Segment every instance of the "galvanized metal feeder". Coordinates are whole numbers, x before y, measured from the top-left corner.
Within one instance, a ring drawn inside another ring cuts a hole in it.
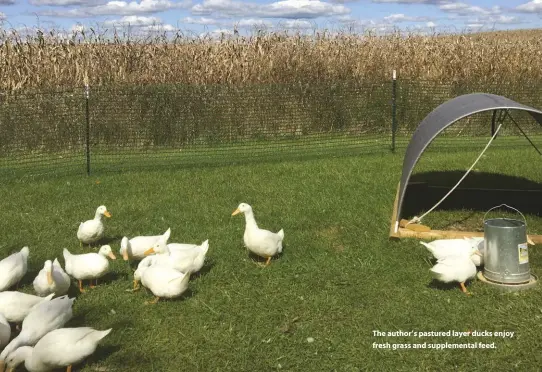
[[[483,282],[508,290],[519,290],[531,288],[537,284],[537,278],[530,271],[528,256],[528,250],[527,227],[526,219],[520,211],[505,204],[502,204],[487,211],[484,217],[484,237],[485,245],[483,254],[484,256],[484,270],[478,273],[478,278]],[[505,206],[516,211],[523,217],[523,221],[509,218],[500,218],[486,219],[487,213],[502,206]]]

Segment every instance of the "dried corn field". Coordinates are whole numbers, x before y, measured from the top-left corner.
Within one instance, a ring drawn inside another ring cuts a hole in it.
[[[354,82],[389,79],[392,69],[396,69],[401,79],[422,79],[440,83],[459,82],[489,83],[494,82],[512,82],[542,79],[542,30],[531,30],[468,34],[405,35],[398,32],[383,36],[317,32],[310,36],[291,35],[286,32],[262,33],[247,37],[225,37],[220,39],[194,38],[178,34],[166,40],[165,35],[143,40],[132,40],[116,36],[108,40],[96,33],[76,33],[67,41],[52,34],[38,33],[31,37],[24,37],[11,30],[0,30],[0,60],[2,64],[0,71],[0,90],[9,91],[31,88],[46,89],[79,86],[87,82],[92,85],[178,83],[189,84],[299,83],[349,81]]]

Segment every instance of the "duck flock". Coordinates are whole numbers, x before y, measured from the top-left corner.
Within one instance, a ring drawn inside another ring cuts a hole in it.
[[[99,342],[111,332],[112,328],[102,331],[87,327],[67,328],[63,326],[73,317],[72,309],[75,298],[70,298],[67,294],[71,284],[71,278],[77,279],[79,292],[84,293],[83,281],[88,280],[90,288],[94,288],[98,281],[109,272],[109,259],[117,259],[110,245],[102,245],[98,252],[75,254],[63,248],[64,269],[57,258],[46,260],[33,282],[36,295],[10,290],[20,282],[27,272],[27,264],[30,251],[27,246],[0,261],[0,351],[0,372],[12,371],[22,363],[29,372],[42,372],[62,368],[70,372],[73,366],[94,353]],[[155,299],[146,303],[156,303],[162,298],[178,298],[188,289],[190,276],[202,269],[209,246],[208,239],[200,244],[168,243],[171,232],[169,228],[163,235],[127,237],[122,238],[119,252],[125,261],[139,261],[134,277],[133,291],[140,289],[140,283],[154,294]],[[257,255],[266,259],[264,266],[268,266],[272,257],[282,252],[284,229],[276,233],[258,228],[251,206],[242,202],[233,212],[232,216],[242,213],[245,217],[244,243],[247,249]],[[80,224],[76,234],[81,246],[94,244],[101,240],[105,235],[104,217],[113,217],[104,205],[97,208],[94,218]]]

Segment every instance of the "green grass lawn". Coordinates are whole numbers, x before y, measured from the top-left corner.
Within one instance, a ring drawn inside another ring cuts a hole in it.
[[[171,242],[200,242],[209,238],[210,248],[204,270],[190,282],[189,292],[180,299],[144,305],[153,295],[143,290],[132,294],[132,268],[120,258],[111,262],[111,274],[95,289],[79,294],[73,281],[74,317],[67,326],[91,326],[98,329],[114,328],[95,354],[75,370],[94,371],[353,371],[363,370],[386,371],[504,370],[539,371],[541,363],[542,286],[519,293],[503,293],[476,280],[467,285],[473,296],[465,296],[456,285],[442,286],[432,282],[427,250],[415,240],[389,241],[388,236],[392,207],[404,157],[399,153],[215,167],[147,171],[105,172],[88,177],[82,175],[8,181],[0,186],[2,201],[0,212],[0,252],[3,257],[27,244],[30,248],[29,268],[22,291],[33,292],[31,283],[46,259],[62,258],[62,248],[83,253],[75,236],[79,222],[91,218],[99,204],[105,204],[114,217],[106,221],[109,242],[117,254],[122,236],[162,233],[171,226]],[[243,247],[244,217],[230,215],[240,202],[252,204],[259,226],[275,231],[285,228],[284,253],[265,268],[256,265]],[[496,349],[393,350],[373,348],[373,343],[466,343],[456,337],[374,337],[374,331],[512,331],[513,338],[491,337],[469,337],[468,342],[495,343]],[[476,172],[500,172],[542,183],[539,154],[528,148],[514,150],[498,148],[490,150],[476,168]],[[462,151],[428,151],[421,160],[416,171],[466,170],[484,145]],[[461,224],[467,215],[470,228],[480,228],[483,211],[435,211],[423,221],[436,229],[454,222]],[[542,255],[536,245],[528,253],[533,274],[542,275]],[[529,233],[542,232],[542,219],[528,214]]]

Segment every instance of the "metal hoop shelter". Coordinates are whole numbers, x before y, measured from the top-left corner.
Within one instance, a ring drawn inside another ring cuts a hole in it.
[[[461,119],[474,114],[487,111],[494,111],[491,130],[494,133],[498,110],[521,110],[527,112],[542,126],[542,111],[519,103],[505,97],[497,95],[485,93],[473,93],[456,97],[438,106],[422,120],[413,135],[407,148],[403,164],[401,179],[399,185],[392,218],[392,223],[390,231],[391,236],[399,237],[399,232],[403,202],[410,177],[415,166],[423,152],[434,139],[445,129]]]

